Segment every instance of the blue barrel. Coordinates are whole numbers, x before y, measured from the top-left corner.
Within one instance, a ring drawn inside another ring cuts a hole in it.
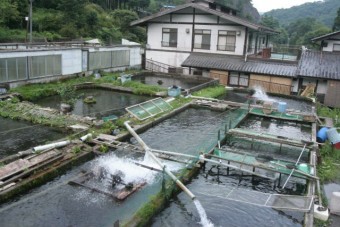
[[[286,112],[287,104],[286,102],[278,102],[278,112],[285,113]]]
[[[327,136],[329,140],[333,145],[339,143],[340,143],[340,137],[336,129],[337,128],[332,128],[328,130],[327,131]]]
[[[320,129],[317,133],[317,142],[322,143],[323,143],[328,139],[327,134],[328,128],[326,127],[324,127]]]

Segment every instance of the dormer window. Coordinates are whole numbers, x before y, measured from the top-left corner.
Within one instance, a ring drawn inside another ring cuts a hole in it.
[[[210,50],[211,34],[211,30],[201,29],[195,29],[194,34],[195,35],[194,40],[194,48],[197,49],[203,49]]]
[[[163,28],[162,31],[162,47],[177,47],[177,36],[178,30],[174,28]]]

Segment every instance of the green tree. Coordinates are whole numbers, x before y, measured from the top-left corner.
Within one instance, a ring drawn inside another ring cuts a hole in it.
[[[337,15],[335,19],[334,18],[334,23],[332,29],[334,31],[339,31],[340,29],[340,7],[337,12]]]
[[[261,19],[260,24],[267,27],[274,29],[278,29],[280,26],[279,21],[273,17],[269,15],[264,15]]]
[[[138,14],[137,16],[136,12],[128,10],[116,10],[111,13],[114,25],[116,25],[123,33],[128,32],[131,27],[130,28],[130,23],[133,21],[138,19]]]
[[[310,40],[311,38],[319,36],[330,32],[330,29],[318,21],[314,18],[305,18],[303,19],[299,19],[292,23],[287,26],[287,30],[290,38],[290,44],[295,45],[304,45],[312,48],[312,44]]]
[[[15,21],[20,20],[20,14],[18,10],[18,6],[16,1],[10,0],[2,0],[2,2],[0,4],[0,25],[3,26],[7,27],[11,27],[11,22]]]

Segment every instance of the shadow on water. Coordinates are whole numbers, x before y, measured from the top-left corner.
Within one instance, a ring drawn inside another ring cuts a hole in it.
[[[140,103],[151,99],[150,97],[134,95],[132,94],[118,92],[100,89],[82,89],[76,91],[78,98],[71,113],[82,116],[100,117],[114,114],[118,116],[124,115],[126,107]],[[60,96],[50,96],[37,101],[35,103],[42,106],[56,109],[60,109],[61,100]],[[87,104],[82,100],[88,96],[93,96],[97,103]]]
[[[271,208],[254,205],[249,203],[259,201],[257,192],[277,193],[270,181],[258,178],[257,182],[252,182],[251,177],[240,177],[240,173],[236,171],[231,171],[229,176],[219,175],[215,172],[206,171],[199,174],[188,187],[196,196],[201,203],[205,210],[209,219],[213,222],[214,226],[227,226],[235,227],[244,226],[248,227],[259,226],[267,227],[278,226],[302,226],[303,216],[302,212],[281,211],[275,210]],[[196,226],[200,219],[194,205],[187,199],[185,194],[181,192],[162,213],[154,218],[152,227],[170,226]],[[231,187],[237,192],[247,191],[246,198],[247,202],[241,202],[223,198],[229,193]],[[208,163],[207,170],[213,167]]]
[[[34,146],[44,144],[49,141],[57,140],[65,137],[65,133],[49,127],[39,125],[35,125],[27,122],[20,121],[16,121],[6,118],[0,118],[0,154],[0,158],[3,158],[21,151],[29,149]]]

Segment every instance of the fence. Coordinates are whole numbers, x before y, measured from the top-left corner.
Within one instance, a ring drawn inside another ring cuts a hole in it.
[[[48,55],[46,56],[34,56],[11,58],[6,58],[0,59],[0,83],[29,79],[30,78],[37,78],[54,75],[61,75],[62,71],[61,55]]]
[[[89,55],[89,70],[100,69],[109,68],[120,67],[129,66],[130,64],[130,51],[128,50],[118,50],[116,51],[105,51],[99,52],[101,51],[94,52],[90,52]]]
[[[255,88],[253,87],[259,87],[263,88],[265,92],[275,93],[289,95],[291,94],[291,90],[292,86],[290,85],[281,84],[270,82],[258,80],[251,79],[249,85],[249,87]]]

